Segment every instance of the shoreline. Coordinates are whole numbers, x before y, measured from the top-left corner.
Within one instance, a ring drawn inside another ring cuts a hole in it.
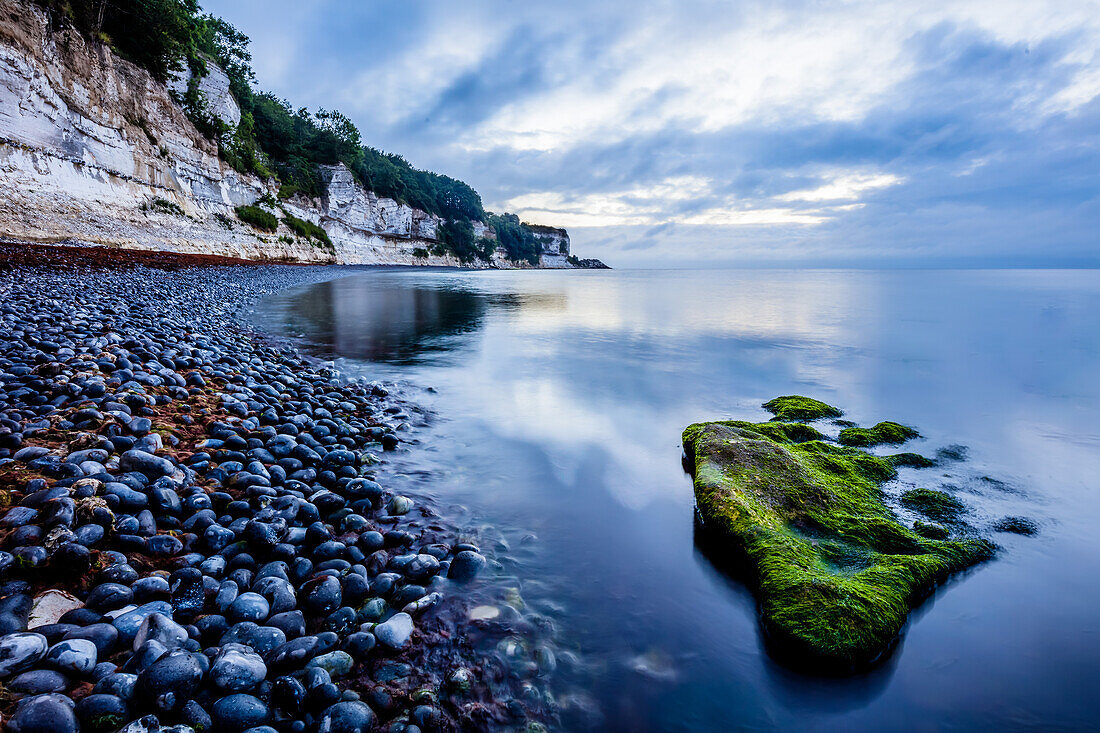
[[[8,691],[23,697],[3,711],[15,730],[45,717],[58,720],[56,731],[108,732],[153,713],[143,730],[174,724],[231,731],[272,724],[279,732],[323,724],[335,731],[371,728],[440,730],[538,723],[489,684],[490,668],[454,639],[473,626],[447,601],[487,563],[479,549],[446,536],[429,507],[383,489],[372,468],[387,451],[401,450],[404,409],[381,384],[345,379],[245,321],[243,313],[265,295],[329,277],[332,269],[59,245],[30,247],[0,242],[0,279],[4,293],[0,408],[0,484],[7,507],[0,521],[0,674]],[[51,594],[49,610],[41,600],[47,589],[69,590],[76,599]]]

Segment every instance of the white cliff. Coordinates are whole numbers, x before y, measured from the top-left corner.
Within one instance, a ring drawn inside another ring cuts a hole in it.
[[[283,224],[275,234],[259,233],[236,218],[235,207],[275,199],[276,183],[236,172],[219,158],[217,144],[198,133],[168,88],[141,68],[114,55],[106,46],[87,42],[75,29],[52,29],[42,8],[25,0],[0,0],[0,238],[45,242],[78,241],[119,247],[262,260],[351,264],[460,265],[454,256],[433,254],[439,218],[363,189],[344,165],[325,168],[326,190],[319,199],[296,197],[278,204],[288,213],[322,226],[333,242],[332,248],[297,236]],[[234,126],[242,113],[229,91],[229,79],[212,61],[199,85],[210,111]],[[567,267],[568,235],[562,230],[545,230],[543,267]],[[190,72],[179,72],[170,84],[180,96],[187,87]],[[489,266],[513,267],[498,250]],[[475,221],[475,234],[492,238],[493,230]]]

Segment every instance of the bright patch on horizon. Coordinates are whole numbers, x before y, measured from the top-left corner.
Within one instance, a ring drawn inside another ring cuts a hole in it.
[[[858,199],[861,194],[867,191],[893,186],[903,182],[903,178],[893,174],[848,174],[834,177],[826,183],[813,189],[806,189],[790,192],[776,197],[782,201],[798,201],[815,202],[834,201]]]

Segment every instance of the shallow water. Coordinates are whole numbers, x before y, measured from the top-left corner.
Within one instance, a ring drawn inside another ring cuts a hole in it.
[[[560,666],[548,682],[563,707],[563,726],[644,730],[705,730],[732,725],[745,728],[958,730],[1095,727],[1100,709],[1100,587],[1095,580],[1100,561],[1100,271],[725,271],[497,272],[334,270],[338,279],[277,295],[261,305],[260,323],[370,378],[408,381],[410,394],[438,416],[410,433],[417,441],[388,467],[390,486],[431,500],[476,536],[503,539],[489,548],[504,565],[471,590],[489,602],[514,585],[531,609],[555,620]],[[861,425],[889,419],[917,426],[925,437],[904,447],[930,455],[948,444],[966,445],[968,461],[923,471],[904,470],[892,493],[911,485],[946,486],[970,506],[970,521],[981,530],[1003,515],[1026,515],[1041,524],[1039,536],[991,535],[1002,548],[998,558],[950,582],[915,613],[899,647],[880,669],[851,679],[833,680],[797,675],[776,664],[763,649],[753,599],[744,587],[712,566],[695,544],[691,484],[681,467],[680,431],[693,421],[721,418],[768,419],[759,403],[790,392],[811,395],[841,407]]]

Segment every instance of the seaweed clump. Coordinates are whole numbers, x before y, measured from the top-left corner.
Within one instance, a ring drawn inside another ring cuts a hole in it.
[[[915,488],[902,493],[900,500],[901,504],[907,508],[939,521],[955,521],[965,507],[959,500],[941,491],[924,488]]]
[[[756,590],[765,635],[772,650],[794,666],[835,674],[849,673],[874,664],[891,649],[912,608],[938,584],[951,575],[992,556],[993,546],[980,538],[949,541],[928,538],[899,524],[882,499],[881,485],[897,475],[891,461],[854,448],[814,439],[801,441],[792,438],[780,424],[725,421],[690,425],[683,433],[684,449],[692,475],[699,518],[708,537],[741,560]]]
[[[774,415],[774,420],[785,421],[808,421],[826,418],[838,418],[844,414],[841,410],[828,404],[812,398],[796,395],[777,397],[763,404],[762,408]]]
[[[932,523],[926,523],[918,520],[913,523],[913,530],[917,533],[926,538],[939,540],[946,539],[949,534],[947,529],[940,524]]]
[[[840,433],[838,439],[842,445],[857,447],[871,447],[884,444],[897,445],[919,436],[919,432],[910,427],[889,421],[883,421],[870,428],[850,427],[843,429]]]
[[[917,468],[927,468],[937,465],[936,461],[919,454],[910,452],[905,452],[884,457],[895,467],[902,466]]]

